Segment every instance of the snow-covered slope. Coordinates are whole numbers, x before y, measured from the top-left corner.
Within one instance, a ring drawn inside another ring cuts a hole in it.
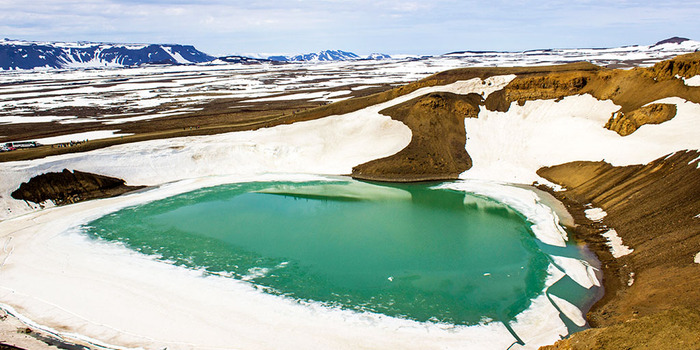
[[[9,70],[45,68],[81,68],[104,67],[119,67],[134,66],[144,64],[187,64],[205,62],[215,59],[189,45],[124,44],[92,43],[33,42],[4,39],[0,41],[0,70]]]
[[[674,37],[660,41],[653,45],[636,45],[613,48],[583,48],[561,49],[541,49],[516,52],[480,51],[468,51],[454,52],[439,56],[428,58],[434,60],[438,58],[445,59],[449,58],[459,60],[473,66],[507,66],[546,65],[582,61],[586,61],[603,66],[617,66],[626,67],[651,65],[659,61],[671,58],[681,54],[690,53],[700,50],[700,42],[684,38]]]

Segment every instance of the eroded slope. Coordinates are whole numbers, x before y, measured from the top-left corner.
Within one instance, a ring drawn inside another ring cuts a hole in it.
[[[451,93],[432,93],[381,111],[380,112],[406,124],[412,130],[412,138],[410,144],[397,154],[362,164],[353,168],[352,176],[359,179],[386,181],[418,181],[441,180],[447,178],[457,178],[459,174],[471,167],[471,160],[464,147],[466,140],[464,118],[477,118],[483,98],[477,94],[459,95]]]
[[[699,265],[693,262],[700,246],[700,220],[697,216],[700,211],[700,179],[698,165],[700,151],[682,151],[641,166],[614,167],[604,162],[575,162],[541,169],[538,174],[565,187],[566,191],[552,193],[569,207],[579,224],[575,231],[594,249],[603,263],[606,294],[587,315],[591,324],[600,328],[581,335],[575,333],[569,342],[561,344],[561,348],[587,349],[596,347],[601,337],[612,337],[615,344],[636,344],[635,349],[642,344],[637,340],[624,341],[628,335],[618,331],[623,323],[645,317],[647,321],[640,321],[635,327],[646,327],[646,333],[653,334],[658,330],[650,320],[658,319],[671,324],[667,316],[675,309],[700,310],[700,291],[696,288],[700,282]],[[601,234],[613,227],[624,243],[634,249],[633,253],[617,258],[612,256]],[[607,214],[600,222],[591,221],[582,214],[590,206],[602,208]],[[665,348],[670,349],[679,345],[678,339],[688,339],[686,334],[678,334],[672,337],[665,333]],[[687,311],[676,311],[686,317]]]

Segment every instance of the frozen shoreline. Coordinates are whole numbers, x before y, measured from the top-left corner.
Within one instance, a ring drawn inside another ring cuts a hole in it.
[[[166,264],[129,250],[120,245],[91,241],[71,228],[121,208],[167,197],[199,188],[240,181],[304,181],[330,179],[312,175],[262,175],[248,177],[232,176],[212,177],[176,182],[139,193],[44,210],[0,223],[3,232],[11,232],[16,249],[6,265],[0,269],[2,300],[28,318],[53,329],[71,329],[65,337],[79,340],[98,339],[104,343],[130,347],[185,349],[190,348],[224,348],[233,344],[242,349],[289,348],[323,349],[327,348],[356,349],[359,341],[366,348],[409,348],[424,349],[448,347],[505,348],[515,341],[500,322],[470,327],[422,323],[374,314],[328,309],[319,305],[302,303],[262,293],[246,283]],[[559,313],[543,294],[533,301],[533,306],[519,315],[512,327],[528,346],[515,348],[530,349],[552,342],[569,332],[559,318]],[[564,276],[563,272],[551,272],[549,286]],[[173,327],[160,327],[165,321]],[[522,195],[528,190],[518,189]],[[551,265],[550,271],[559,271]]]

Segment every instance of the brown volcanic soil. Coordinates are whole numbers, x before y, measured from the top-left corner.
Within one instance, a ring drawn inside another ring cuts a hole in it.
[[[551,193],[567,205],[579,225],[575,229],[578,238],[583,239],[597,254],[603,265],[605,295],[586,316],[594,329],[572,335],[569,340],[557,344],[553,349],[630,349],[647,348],[668,349],[691,348],[686,341],[698,338],[700,323],[686,324],[677,320],[688,318],[697,319],[700,308],[700,265],[694,263],[694,257],[700,250],[700,219],[696,217],[700,212],[700,177],[696,162],[688,164],[700,155],[699,151],[684,151],[658,159],[646,165],[615,167],[603,162],[575,162],[539,169],[538,175],[565,187],[567,191]],[[615,228],[623,243],[634,250],[631,254],[614,259],[600,234],[608,230],[607,226]],[[600,207],[608,213],[601,223],[592,222],[585,217],[583,211],[589,203],[594,207]],[[646,337],[635,339],[630,332],[634,331],[659,336],[655,341],[661,347],[647,347],[643,341]],[[680,331],[686,329],[692,333],[669,333],[658,327],[673,327]],[[632,272],[635,283],[628,286]]]
[[[442,92],[425,95],[386,109],[380,112],[406,124],[412,130],[412,139],[408,146],[396,154],[356,166],[351,173],[354,178],[368,180],[405,182],[456,179],[459,174],[471,167],[471,159],[465,149],[466,135],[464,118],[477,118],[479,110],[479,105],[483,104],[483,99],[479,94],[460,95]]]
[[[642,349],[649,350],[659,350],[698,349],[700,342],[700,311],[686,308],[681,308],[662,312],[654,315],[637,318],[602,329],[595,328],[576,333],[570,338],[559,341],[553,345],[541,347],[540,350],[595,350],[599,349],[616,350]]]

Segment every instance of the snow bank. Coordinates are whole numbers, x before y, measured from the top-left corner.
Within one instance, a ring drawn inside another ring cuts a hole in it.
[[[299,181],[318,180],[320,176],[307,174],[348,174],[355,165],[398,152],[410,142],[411,133],[404,125],[378,113],[382,109],[434,91],[490,93],[501,88],[514,77],[494,77],[484,82],[478,79],[437,87],[425,88],[395,100],[345,115],[248,132],[152,141],[121,145],[84,153],[69,154],[31,161],[0,164],[3,217],[14,217],[0,222],[0,231],[8,245],[0,273],[0,296],[6,304],[17,306],[24,317],[74,338],[97,339],[106,343],[153,348],[226,348],[233,344],[242,349],[306,348],[310,349],[401,348],[508,348],[514,341],[504,324],[494,323],[471,327],[421,323],[379,315],[338,310],[311,303],[302,303],[261,293],[246,283],[165,264],[131,251],[121,245],[94,242],[75,232],[74,227],[118,209],[221,183],[276,180]],[[31,210],[25,203],[10,199],[7,194],[34,175],[64,168],[77,169],[126,179],[129,184],[157,186],[151,190],[125,196],[48,209],[16,217]],[[539,347],[569,333],[559,317],[548,317],[545,323],[541,315],[559,313],[546,298],[540,297],[511,325],[522,339],[528,339],[526,349]],[[535,219],[538,236],[556,246],[564,243],[566,233],[558,227],[555,215],[538,201],[530,191],[518,192],[509,203]],[[503,193],[510,186],[494,185],[484,193]],[[573,271],[571,267],[559,266],[556,270]]]
[[[700,137],[697,126],[700,105],[675,97],[658,100],[651,103],[668,103],[677,105],[677,114],[672,120],[656,125],[644,125],[632,134],[624,137],[604,128],[605,123],[619,107],[609,100],[601,101],[589,95],[569,96],[558,102],[554,100],[527,101],[523,107],[513,102],[508,112],[492,112],[483,107],[478,118],[465,118],[465,126],[468,138],[466,148],[473,160],[473,167],[459,176],[465,179],[484,179],[515,183],[549,182],[535,174],[537,169],[579,160],[590,161],[604,160],[616,166],[647,163],[664,155],[686,149],[700,149]]]

